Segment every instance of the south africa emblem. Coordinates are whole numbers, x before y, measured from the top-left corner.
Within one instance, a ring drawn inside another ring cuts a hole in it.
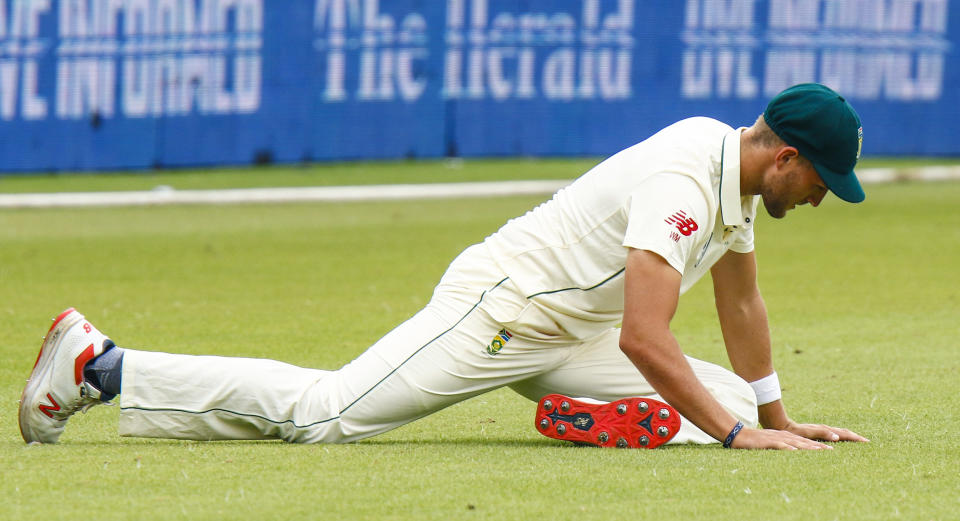
[[[491,355],[495,355],[499,353],[507,342],[513,337],[506,329],[501,329],[498,333],[486,347],[486,352]]]

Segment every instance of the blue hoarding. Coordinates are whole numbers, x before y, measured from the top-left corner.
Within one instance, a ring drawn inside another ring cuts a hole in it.
[[[533,155],[608,155],[685,116],[708,115],[735,125],[750,125],[774,93],[798,82],[819,81],[835,88],[856,106],[864,122],[864,153],[878,155],[960,155],[960,142],[951,128],[960,117],[960,18],[950,0],[274,0],[0,0],[0,171],[81,170],[414,157]]]

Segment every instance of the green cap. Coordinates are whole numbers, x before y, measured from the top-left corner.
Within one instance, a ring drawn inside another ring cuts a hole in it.
[[[844,98],[826,86],[813,83],[794,85],[777,95],[769,102],[764,114],[764,121],[785,143],[796,148],[799,153],[811,161],[818,174],[829,189],[840,198],[848,202],[857,203],[865,200],[865,194],[853,170],[860,155],[862,143],[862,126],[858,114]]]

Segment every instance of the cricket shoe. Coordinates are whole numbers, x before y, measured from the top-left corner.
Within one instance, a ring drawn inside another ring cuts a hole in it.
[[[655,448],[667,442],[675,436],[681,425],[680,416],[674,408],[658,400],[637,397],[621,399],[613,402],[596,402],[592,400],[570,398],[559,394],[549,394],[539,401],[535,424],[539,432],[550,438],[605,447],[632,448]]]
[[[44,339],[34,367],[23,391],[19,406],[19,425],[22,437],[28,443],[55,443],[63,431],[68,418],[75,413],[105,402],[101,401],[102,392],[83,379],[83,370],[86,363],[114,346],[113,342],[89,323],[82,314],[71,307],[56,317]]]

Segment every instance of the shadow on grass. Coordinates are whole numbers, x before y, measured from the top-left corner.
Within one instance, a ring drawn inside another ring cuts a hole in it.
[[[111,448],[146,448],[151,446],[168,448],[180,446],[189,449],[204,446],[230,448],[239,448],[276,446],[309,448],[314,447],[380,447],[387,448],[435,446],[433,447],[500,448],[550,449],[584,451],[599,450],[620,450],[613,448],[604,448],[549,439],[520,439],[465,437],[440,439],[369,439],[343,444],[299,444],[287,443],[281,440],[214,440],[210,441],[124,438],[113,440],[71,440],[53,445],[30,446],[13,442],[0,444],[1,450],[10,450],[18,447],[27,450],[45,450],[68,449],[75,447],[87,449],[92,448],[106,449]],[[688,450],[717,450],[714,445],[666,445],[655,449],[659,451]]]
[[[448,447],[464,447],[483,448],[496,447],[503,448],[550,449],[580,451],[596,451],[645,450],[643,449],[619,449],[611,447],[604,447],[554,440],[545,438],[541,440],[531,439],[496,439],[471,437],[470,438],[428,439],[410,439],[366,440],[353,444],[360,446],[369,446],[394,447],[403,446],[420,447],[425,446]],[[718,448],[716,444],[706,445],[664,445],[655,449],[659,452],[681,450],[714,450]]]

